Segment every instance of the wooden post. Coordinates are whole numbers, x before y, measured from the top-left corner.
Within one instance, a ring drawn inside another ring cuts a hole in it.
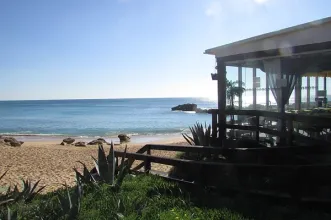
[[[147,173],[149,173],[151,169],[151,163],[149,159],[150,158],[145,158],[144,165],[144,171]],[[149,146],[148,145],[147,152],[146,150],[147,155],[151,155],[151,150]]]
[[[266,110],[270,109],[269,108],[269,83],[268,78],[268,74],[266,71]]]
[[[255,138],[258,143],[259,141],[259,116],[257,115],[255,119],[256,121],[256,125]]]
[[[297,82],[295,86],[295,109],[297,110],[301,110],[301,92],[302,82],[302,78],[301,75]]]
[[[311,77],[307,76],[307,99],[306,108],[309,109],[310,107],[310,78]]]
[[[217,112],[212,112],[212,136],[213,144],[215,144],[217,139]]]
[[[280,98],[279,96],[280,102],[280,108],[281,120],[279,120],[280,124],[280,131],[283,133],[285,133],[286,129],[285,118],[285,104],[287,104],[283,101],[285,101],[283,97],[285,92],[284,91],[284,86],[281,86],[280,89]],[[286,141],[285,142],[286,138],[280,137],[279,139],[279,143],[280,145],[284,145]],[[280,72],[280,79],[283,79],[284,73],[282,72]]]
[[[324,78],[324,86],[325,96],[324,97],[326,101],[327,95],[327,79],[325,75]],[[325,107],[324,105],[325,109],[327,106],[327,102],[325,102]]]
[[[219,130],[219,134],[218,136],[221,143],[226,137],[226,116],[225,112],[226,108],[226,67],[224,62],[219,58],[217,58],[217,66],[218,86],[218,118]]]
[[[253,71],[253,109],[256,110],[256,98],[257,94],[256,87],[254,84],[254,83],[256,76],[256,69],[254,66]]]
[[[315,98],[318,98],[318,91],[319,87],[318,80],[319,79],[316,75],[315,80]]]
[[[288,129],[287,134],[287,143],[289,146],[293,146],[293,134],[294,130],[293,125],[293,120],[291,117],[289,120],[288,118],[287,125]]]
[[[242,87],[242,68],[240,65],[238,68],[238,77],[239,85],[237,86]],[[239,97],[239,109],[242,109],[242,94],[240,94]]]

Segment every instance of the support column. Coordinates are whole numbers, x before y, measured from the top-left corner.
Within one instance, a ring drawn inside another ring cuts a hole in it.
[[[238,77],[239,85],[237,86],[242,87],[242,67],[240,67],[242,66],[238,67]],[[239,99],[239,109],[242,109],[242,94],[240,94]]]
[[[324,85],[325,97],[324,95],[325,101],[327,97],[327,79],[325,75],[324,78]],[[327,107],[327,102],[325,102],[324,108],[325,107]]]
[[[295,86],[295,109],[297,110],[301,110],[301,92],[302,82],[302,78],[300,75],[300,77],[297,81],[297,82]]]
[[[318,107],[316,100],[316,98],[318,98],[319,83],[318,80],[320,78],[316,77],[315,78],[315,106]]]
[[[306,96],[307,100],[306,107],[308,110],[310,107],[310,78],[311,77],[307,76],[307,98]]]
[[[318,96],[318,88],[319,86],[318,81],[318,77],[315,77],[315,98],[319,97]]]
[[[256,95],[257,97],[256,86],[254,84],[254,83],[256,76],[256,69],[254,66],[253,71],[253,109],[256,110]]]
[[[221,59],[217,58],[217,66],[218,86],[218,118],[219,130],[219,134],[218,136],[221,144],[226,137],[226,116],[225,112],[226,108],[226,68],[225,64]]]
[[[280,123],[279,127],[281,132],[284,133],[285,133],[286,129],[285,118],[285,107],[286,103],[283,97],[284,95],[284,91],[285,87],[284,86],[280,86],[280,98],[279,96],[280,104],[280,108],[279,110],[281,114],[281,120],[278,121],[278,123]],[[280,147],[286,143],[286,138],[282,137],[280,137],[279,142]],[[284,73],[282,72],[282,68],[280,68],[280,79],[283,79],[287,77],[284,77]]]
[[[270,74],[266,72],[266,110],[270,109],[269,108],[269,101],[270,103],[269,98],[269,87],[268,74]]]

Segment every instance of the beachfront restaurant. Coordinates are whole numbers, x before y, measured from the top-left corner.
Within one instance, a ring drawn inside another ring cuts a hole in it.
[[[276,146],[325,145],[331,145],[331,109],[328,103],[327,94],[327,88],[331,86],[329,82],[331,75],[331,17],[326,18],[268,33],[220,46],[205,50],[205,54],[216,56],[216,73],[211,74],[213,80],[217,81],[218,95],[218,109],[212,110],[212,137],[223,145],[225,140],[231,138],[237,139],[247,137]],[[243,108],[243,96],[239,93],[238,104],[235,108],[227,108],[227,68],[236,68],[237,79],[240,87],[243,80],[243,70],[250,69],[252,73],[253,88],[251,88],[253,96],[252,108],[248,110]],[[264,93],[265,101],[262,105],[264,109],[257,108],[257,92]],[[260,78],[255,74],[260,71],[265,79],[262,86],[260,82]],[[294,103],[293,108],[289,108],[289,98],[294,95]],[[277,103],[273,106],[269,103],[271,98]]]

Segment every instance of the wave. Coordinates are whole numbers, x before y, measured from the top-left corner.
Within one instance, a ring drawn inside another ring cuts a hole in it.
[[[48,138],[57,137],[64,137],[85,138],[98,138],[102,137],[117,138],[118,134],[123,133],[128,135],[129,136],[164,136],[179,135],[183,133],[189,132],[189,129],[171,129],[167,130],[158,131],[150,132],[145,132],[147,131],[141,132],[124,132],[126,131],[120,132],[102,133],[95,135],[97,134],[89,134],[91,135],[86,134],[82,135],[83,134],[62,134],[52,133],[48,134],[42,133],[17,132],[6,132],[0,133],[0,136],[5,136],[36,137],[50,137]]]
[[[190,114],[194,114],[197,112],[193,111],[183,111],[179,110],[175,110],[171,112],[180,112]]]
[[[5,133],[0,133],[0,136],[14,136],[31,137],[65,137],[69,136],[83,138],[88,138],[89,136],[80,135],[76,135],[60,134],[50,134],[34,133],[35,134],[30,133],[26,133],[10,132],[3,132]]]

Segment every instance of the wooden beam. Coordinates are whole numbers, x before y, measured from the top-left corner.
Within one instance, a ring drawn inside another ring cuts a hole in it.
[[[269,98],[269,87],[268,74],[270,74],[266,72],[265,75],[266,73],[266,110],[270,109],[269,108],[269,101],[270,103]]]
[[[324,78],[324,85],[325,97],[323,98],[327,99],[327,79],[325,75]],[[325,102],[325,107],[324,105],[325,109],[327,106],[327,102]]]
[[[240,67],[242,66],[238,67],[238,75],[239,87],[242,87],[242,67]],[[240,94],[239,99],[239,109],[242,109],[242,94]]]
[[[257,91],[255,85],[254,87],[254,83],[256,76],[256,68],[253,68],[253,109],[256,110],[256,101]]]
[[[218,119],[219,129],[219,133],[218,137],[219,137],[221,141],[226,139],[226,130],[225,126],[226,122],[226,117],[225,113],[226,105],[226,68],[225,64],[221,59],[217,59],[217,65],[218,85]]]
[[[282,153],[289,154],[287,153],[296,154],[310,154],[308,155],[315,154],[327,154],[331,153],[331,149],[330,145],[320,146],[293,146],[289,147],[265,148],[227,148],[213,147],[195,146],[169,145],[149,144],[148,146],[151,150],[172,151],[180,152],[201,153],[220,154],[234,152],[253,152],[259,154],[265,152],[269,152],[273,154],[276,153]],[[124,152],[116,154],[116,156],[120,156],[124,155]],[[259,128],[260,131],[267,128]],[[277,132],[276,130],[272,130],[273,131]],[[230,126],[235,126],[234,124]],[[266,130],[270,130],[272,129],[268,129]],[[254,130],[253,126],[252,127]],[[145,155],[147,154],[142,154]]]
[[[271,50],[257,51],[241,54],[232,55],[224,57],[222,57],[223,62],[240,61],[251,61],[262,60],[268,58],[273,58],[286,57],[281,52],[282,50],[277,49],[273,49]],[[308,54],[315,51],[326,51],[331,49],[331,41],[326,42],[310,44],[306,45],[295,46],[293,47],[283,48],[286,52],[287,48],[288,50],[293,52],[292,54],[287,57],[289,57],[293,56],[296,54]]]
[[[307,100],[306,107],[308,110],[310,107],[310,78],[308,75],[307,80],[307,98],[306,96]]]
[[[297,82],[295,86],[295,109],[297,110],[301,110],[301,93],[302,81],[302,77],[300,77]]]
[[[212,134],[213,144],[215,144],[217,139],[217,116],[218,116],[217,112],[212,112]]]
[[[318,80],[319,79],[316,75],[315,80],[315,98],[319,97],[318,96],[318,91],[319,87]]]

